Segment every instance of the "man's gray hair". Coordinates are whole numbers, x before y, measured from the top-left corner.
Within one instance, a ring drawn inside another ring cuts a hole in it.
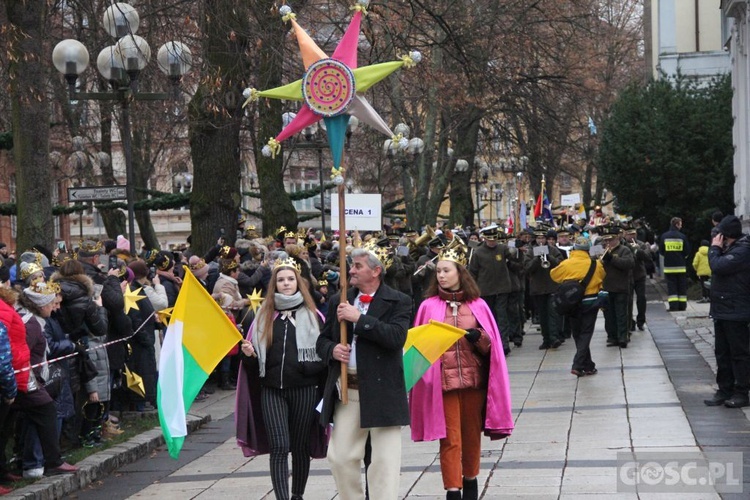
[[[363,248],[354,248],[351,253],[351,258],[353,259],[365,256],[367,259],[367,265],[372,269],[381,268],[380,279],[382,280],[386,272],[385,266],[383,264],[375,255],[375,254]]]

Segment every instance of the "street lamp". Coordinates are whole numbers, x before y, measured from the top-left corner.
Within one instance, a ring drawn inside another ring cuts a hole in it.
[[[493,213],[493,203],[497,203],[497,211],[499,212],[501,207],[500,203],[502,199],[504,192],[499,183],[491,183],[491,189],[489,189],[484,185],[480,190],[482,200],[489,202],[490,214],[490,218],[499,219],[499,214]],[[489,221],[492,223],[492,220]]]
[[[125,3],[115,3],[106,9],[103,19],[103,27],[117,42],[103,49],[97,57],[97,68],[104,79],[112,86],[112,92],[77,92],[76,85],[78,78],[89,66],[89,52],[81,42],[69,38],[58,43],[53,50],[52,59],[57,70],[64,75],[68,84],[70,101],[81,100],[102,100],[120,102],[122,117],[122,142],[126,171],[126,191],[129,229],[130,251],[135,256],[134,184],[132,162],[132,141],[129,106],[131,100],[162,100],[179,96],[179,81],[191,68],[192,56],[188,47],[181,42],[171,41],[161,46],[157,54],[158,67],[170,80],[172,90],[169,94],[138,92],[138,77],[150,60],[151,50],[147,42],[135,34],[139,26],[139,15],[133,7]]]

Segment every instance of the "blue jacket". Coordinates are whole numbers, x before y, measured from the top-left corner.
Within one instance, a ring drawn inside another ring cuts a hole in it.
[[[744,235],[729,247],[725,249],[712,245],[709,251],[709,262],[712,274],[711,283],[711,307],[710,314],[715,320],[750,321],[750,236]]]

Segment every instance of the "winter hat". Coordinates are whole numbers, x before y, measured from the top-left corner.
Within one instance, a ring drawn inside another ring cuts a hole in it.
[[[202,280],[206,278],[209,270],[208,266],[205,261],[206,260],[194,255],[189,258],[189,266],[191,270],[195,277]]]
[[[23,290],[24,295],[35,305],[38,307],[43,307],[51,303],[55,298],[58,293],[60,293],[60,286],[53,282],[46,283],[42,280],[39,280]]]
[[[116,244],[116,248],[119,250],[124,250],[129,251],[130,247],[130,243],[129,240],[122,235],[118,235],[117,237]]]
[[[737,239],[742,236],[742,225],[740,221],[736,216],[732,215],[726,215],[721,221],[718,226],[717,226],[721,234],[728,238]]]
[[[136,260],[129,263],[128,266],[133,273],[135,279],[142,279],[148,276],[149,270],[147,264],[142,260]]]
[[[590,249],[590,240],[585,237],[581,236],[577,238],[576,239],[573,248],[573,250],[580,250],[588,252]]]

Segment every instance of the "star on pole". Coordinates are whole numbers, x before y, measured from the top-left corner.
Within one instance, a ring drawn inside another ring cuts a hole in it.
[[[261,305],[264,299],[261,295],[261,291],[257,289],[253,289],[252,294],[248,294],[247,297],[249,301],[249,306],[255,314]]]
[[[137,302],[147,297],[144,295],[138,295],[143,288],[138,288],[133,290],[128,286],[125,291],[124,296],[125,310],[125,314],[128,314],[131,309],[140,310]]]
[[[165,325],[169,324],[169,319],[171,318],[174,307],[171,307],[161,310],[156,313],[159,321],[160,322]]]
[[[303,105],[292,121],[274,138],[270,138],[263,150],[265,156],[275,156],[280,150],[281,142],[307,127],[321,120],[325,121],[328,140],[333,160],[332,178],[336,184],[343,184],[342,156],[349,116],[353,116],[388,136],[403,149],[408,145],[407,139],[395,134],[364,97],[363,93],[401,67],[411,68],[421,61],[421,54],[415,50],[397,60],[358,68],[357,49],[362,17],[365,13],[370,0],[359,0],[352,8],[355,12],[345,33],[330,59],[296,22],[296,16],[287,4],[278,9],[283,21],[291,23],[296,36],[305,69],[303,78],[287,85],[263,91],[247,88],[243,95],[247,98],[243,106],[262,97],[298,101],[303,101]]]

